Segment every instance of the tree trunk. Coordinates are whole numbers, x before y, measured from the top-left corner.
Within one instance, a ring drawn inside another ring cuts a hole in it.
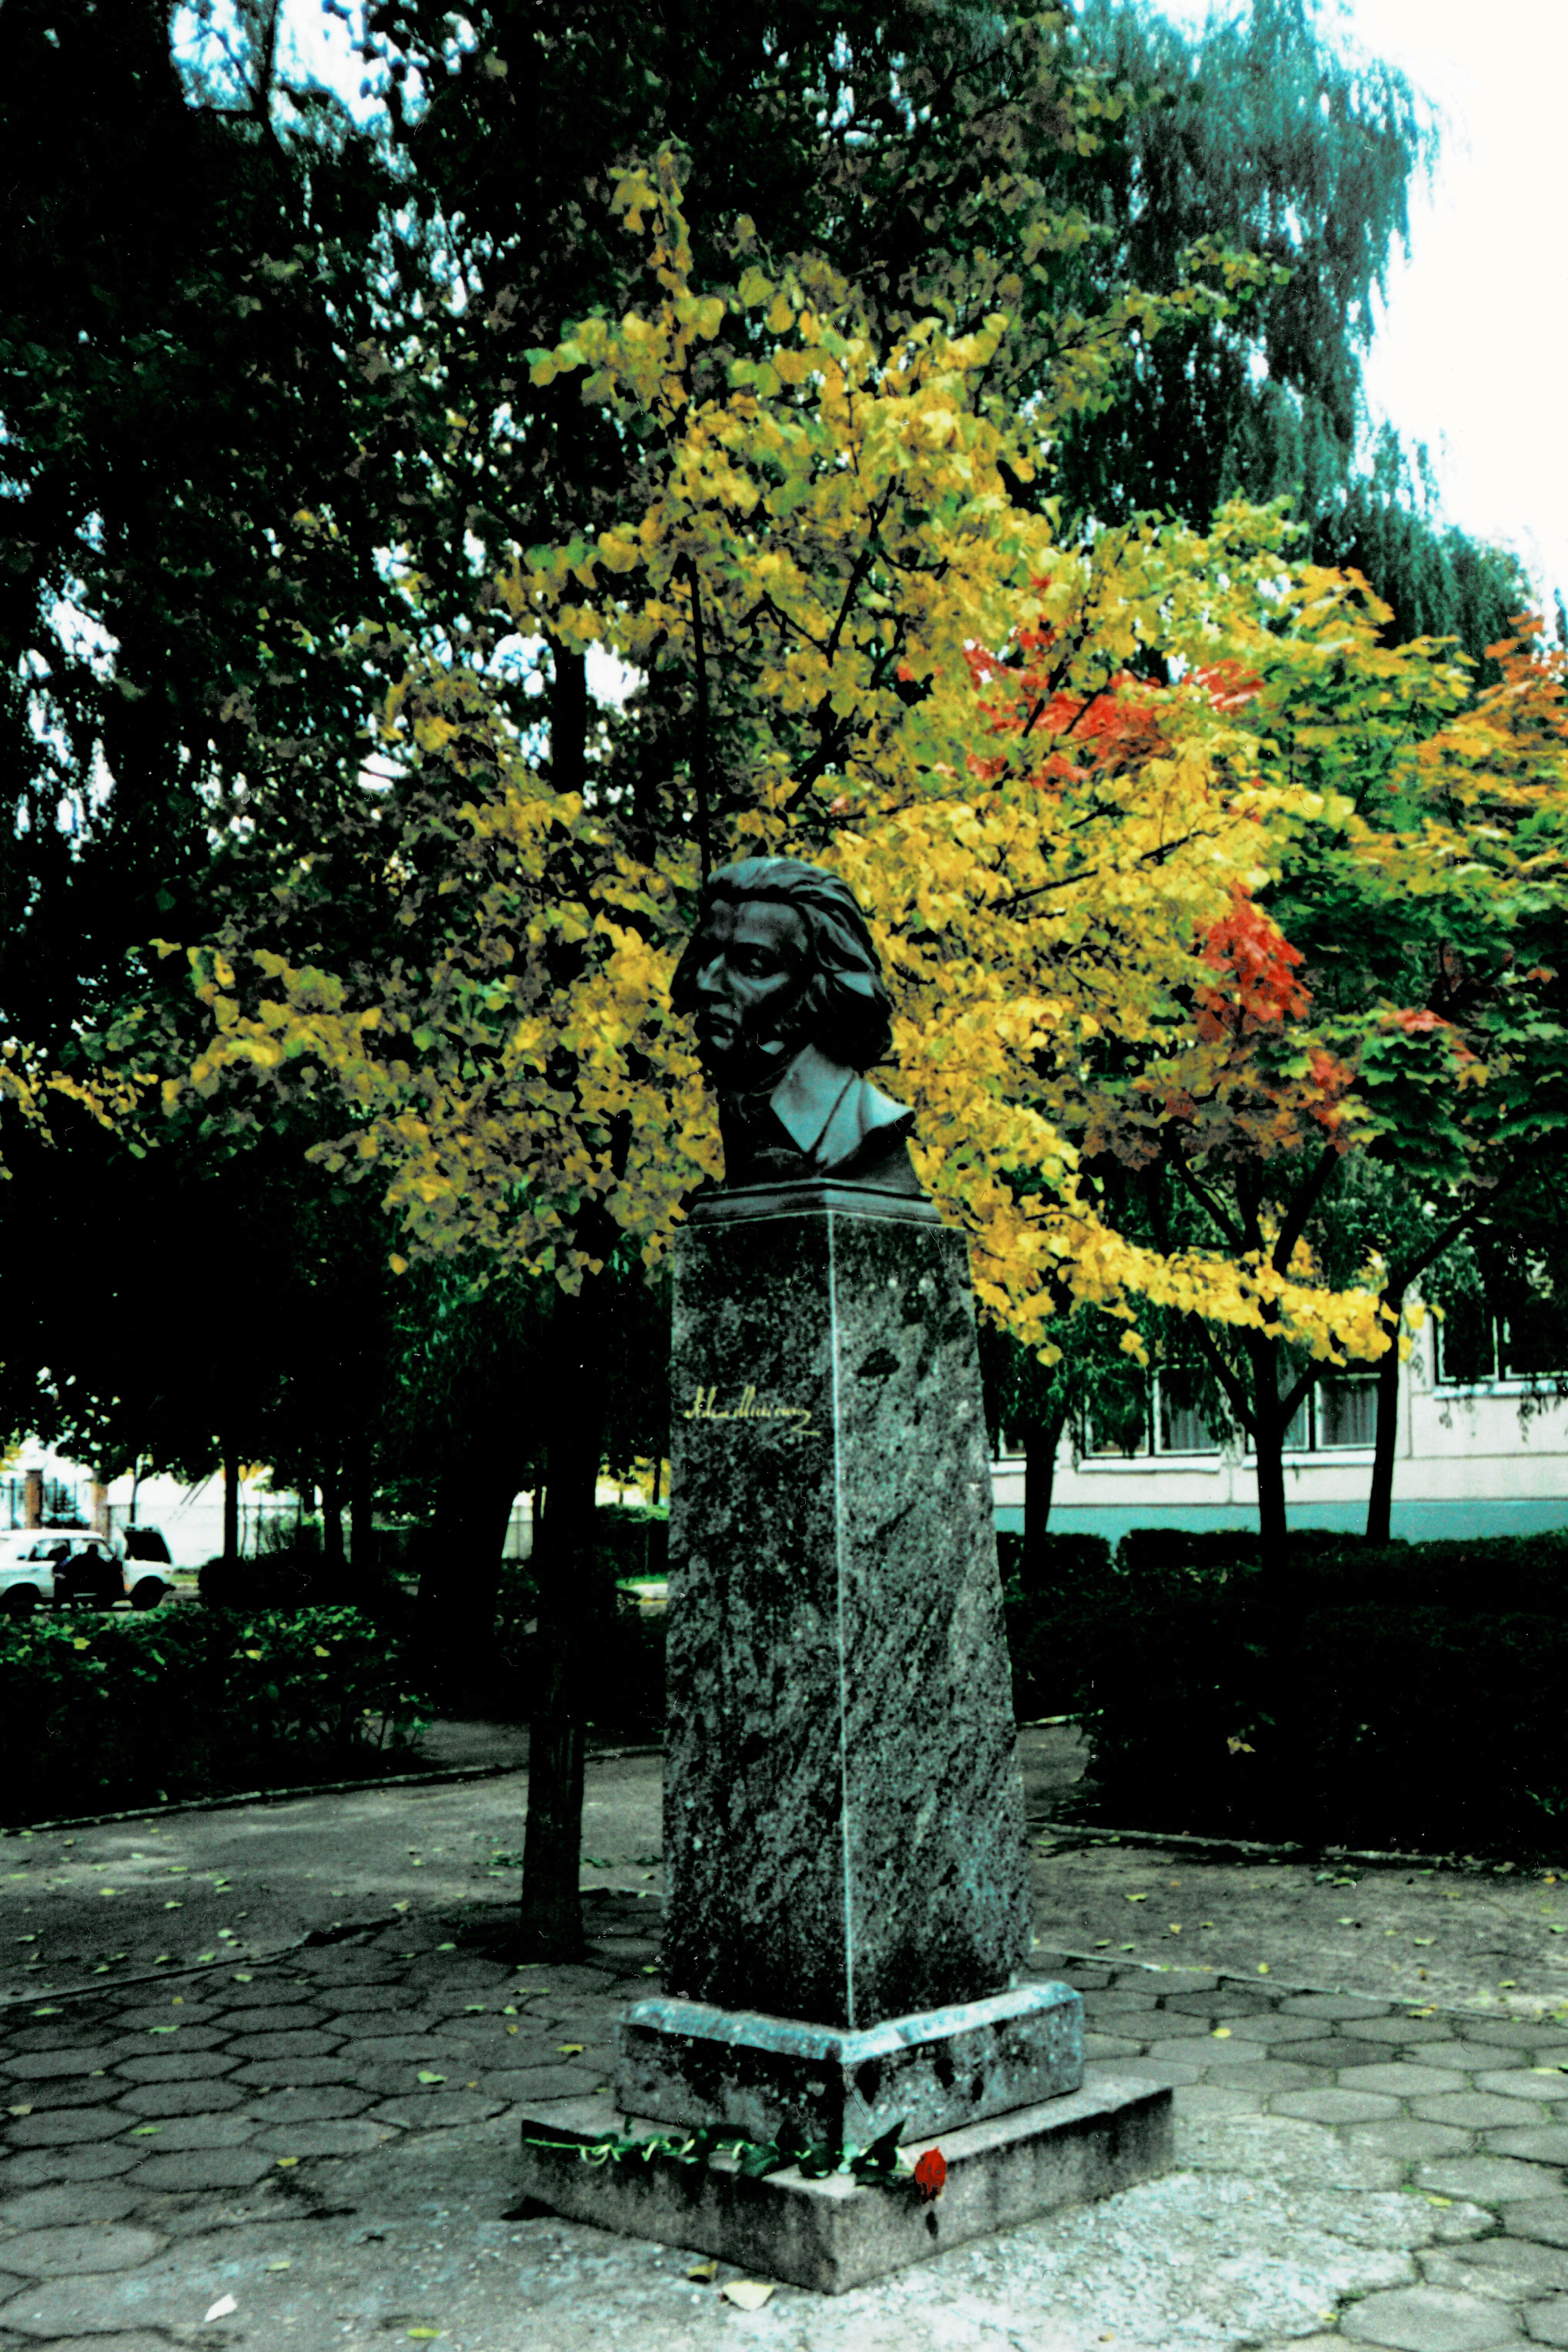
[[[1033,1423],[1025,1433],[1025,1487],[1023,1551],[1023,1580],[1026,1590],[1038,1583],[1044,1572],[1044,1547],[1052,1496],[1055,1466],[1066,1420],[1065,1402],[1044,1421]]]
[[[1390,1539],[1392,1493],[1398,1430],[1399,1364],[1398,1339],[1404,1296],[1403,1291],[1385,1292],[1382,1305],[1385,1328],[1390,1331],[1391,1347],[1378,1363],[1375,1451],[1365,1533],[1367,1543],[1386,1544]]]
[[[344,1559],[340,1481],[339,1470],[334,1462],[323,1465],[320,1479],[323,1560],[340,1572]]]
[[[521,1922],[522,1949],[532,1957],[563,1959],[580,1951],[583,1941],[580,1888],[583,1763],[589,1673],[601,1586],[595,1552],[595,1490],[602,1454],[605,1406],[601,1361],[606,1278],[587,1276],[580,1297],[562,1300],[549,1429],[547,1508],[536,1538],[534,1559],[538,1586],[538,1682],[531,1727],[528,1817],[525,1836]]]
[[[376,1567],[373,1504],[372,1456],[367,1434],[358,1432],[350,1450],[349,1475],[350,1531],[350,1553],[355,1591],[367,1591],[373,1583]]]
[[[239,1552],[239,1463],[232,1450],[225,1449],[223,1457],[223,1494],[222,1555],[225,1564],[231,1564],[237,1559]]]

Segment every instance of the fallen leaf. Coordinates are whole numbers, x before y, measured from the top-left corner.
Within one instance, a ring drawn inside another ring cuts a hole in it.
[[[1169,1923],[1169,1932],[1175,1935],[1179,1935],[1182,1931],[1181,1923]]]
[[[146,2029],[150,2033],[159,2035],[172,2034],[180,2030],[177,2022],[164,2025],[158,2025]]]
[[[1213,2030],[1211,2037],[1216,2039],[1231,2038],[1232,2034],[1232,2029],[1222,2026]]]
[[[195,1965],[214,1963],[218,1956],[214,1950],[196,1955]]]
[[[1141,1903],[1149,1899],[1147,1893],[1128,1893],[1124,1899],[1130,1903]]]
[[[407,2337],[415,2340],[434,2340],[440,2337],[444,2331],[432,2327],[413,2327],[406,2330]]]
[[[298,2166],[301,2159],[297,2157],[284,2156],[276,2159],[277,2164],[279,2168],[288,2168]]]
[[[455,1942],[446,1942],[437,1945],[436,1949],[441,1952],[453,1951],[456,1949]]]
[[[584,2045],[568,2042],[557,2045],[559,2053],[570,2055],[582,2054]]]
[[[1451,2207],[1453,2200],[1449,2198],[1428,2192],[1427,2192],[1427,2201],[1433,2206],[1446,2209]]]
[[[14,2116],[20,2117],[30,2116],[34,2111],[32,2105],[16,2105],[8,2107],[7,2112]]]
[[[221,2298],[211,2305],[204,2315],[204,2324],[232,2314],[238,2308],[235,2298],[230,2294]]]
[[[1270,1972],[1269,1964],[1263,1963],[1260,1963],[1257,1967],[1257,1973],[1261,1974],[1266,1974]]]
[[[410,1906],[408,1900],[395,1902],[392,1907],[395,1912],[405,1913]]]
[[[1411,1939],[1415,1945],[1424,1947],[1430,1947],[1435,1944],[1436,1938],[1431,1937],[1416,1937]]]
[[[423,2084],[432,2085],[445,2083],[446,2077],[443,2074],[421,2069],[416,2079]]]
[[[155,2125],[147,2125],[133,2128],[132,2136],[158,2136],[162,2130],[162,2126]]]
[[[281,2258],[267,2263],[266,2268],[270,2272],[279,2272],[287,2270],[291,2267],[291,2262],[289,2258]]]
[[[249,1972],[235,1972],[232,1980],[243,1983],[248,1983],[254,1981],[253,1975]]]
[[[745,2311],[753,2311],[760,2308],[770,2299],[776,2291],[773,2284],[751,2280],[737,2279],[727,2283],[720,2290],[721,2294],[733,2305]]]
[[[709,2261],[694,2265],[688,2269],[686,2275],[689,2280],[700,2283],[711,2283],[716,2278],[717,2265],[716,2261]]]

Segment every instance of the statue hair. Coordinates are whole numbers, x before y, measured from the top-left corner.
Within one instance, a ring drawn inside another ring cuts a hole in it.
[[[800,1006],[809,1039],[833,1060],[862,1072],[890,1056],[892,1003],[862,913],[847,884],[829,871],[795,858],[758,856],[738,861],[716,872],[704,888],[695,933],[677,966],[671,986],[671,1003],[678,1013],[695,1011],[696,950],[706,916],[716,900],[767,900],[789,906],[802,919],[808,936],[812,967]]]

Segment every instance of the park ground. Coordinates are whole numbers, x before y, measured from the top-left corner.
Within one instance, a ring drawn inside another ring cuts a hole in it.
[[[1025,1733],[1040,1969],[1084,1990],[1092,2076],[1171,2083],[1178,2115],[1178,2168],[1120,2199],[1033,2223],[832,2301],[780,2286],[759,2309],[739,2309],[686,2252],[622,2240],[517,2208],[516,2117],[525,2101],[595,2089],[609,2078],[616,2008],[658,1984],[661,1770],[651,1750],[602,1753],[591,1763],[582,1864],[591,1945],[579,1965],[517,1968],[511,1938],[528,1785],[515,1734],[445,1726],[434,1760],[489,1765],[489,1775],[10,1835],[0,1841],[0,2347],[78,2343],[120,2352],[199,2343],[318,2348],[437,2342],[455,2352],[549,2352],[743,2343],[803,2352],[1039,2352],[1355,2342],[1406,2352],[1476,2352],[1527,2341],[1568,2344],[1568,1889],[1541,1870],[1252,1855],[1052,1832],[1079,1761],[1069,1729]]]

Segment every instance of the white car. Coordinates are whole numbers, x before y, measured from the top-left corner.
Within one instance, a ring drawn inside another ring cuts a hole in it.
[[[118,1535],[103,1536],[85,1530],[37,1528],[0,1532],[0,1611],[14,1616],[26,1615],[38,1606],[80,1602],[108,1608],[127,1596],[137,1609],[156,1606],[168,1588],[164,1579],[138,1563],[131,1564],[133,1580],[128,1580],[123,1542]]]

